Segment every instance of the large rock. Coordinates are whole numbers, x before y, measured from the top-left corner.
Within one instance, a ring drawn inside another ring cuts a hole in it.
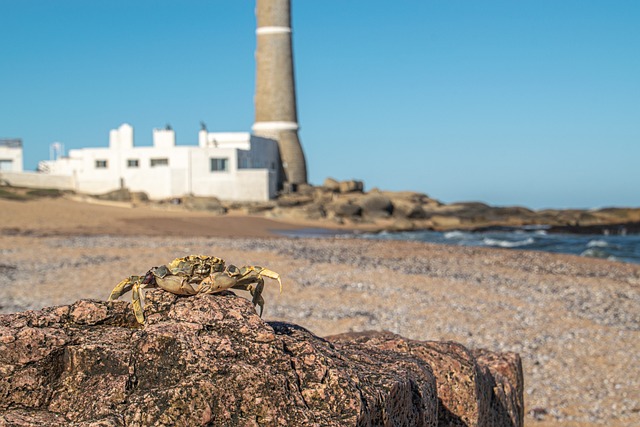
[[[148,202],[149,200],[148,195],[143,192],[132,192],[127,188],[122,188],[120,189],[114,190],[107,193],[91,196],[96,199],[100,200],[120,202],[135,202],[133,203]]]
[[[327,205],[327,210],[333,213],[334,216],[341,217],[353,217],[360,216],[362,212],[362,208],[358,205],[353,203],[350,200],[345,202],[338,202]]]
[[[329,177],[325,179],[323,183],[323,187],[330,191],[339,192],[340,188],[340,182],[330,177]]]
[[[344,193],[361,192],[364,190],[364,185],[363,181],[357,180],[347,180],[339,182],[339,189],[340,193]]]
[[[434,215],[430,219],[432,223],[436,229],[445,229],[454,228],[462,224],[460,218],[453,216]]]
[[[364,188],[364,184],[363,181],[357,180],[352,180],[338,181],[334,179],[329,177],[324,180],[322,187],[327,190],[338,193],[343,193],[362,192]]]
[[[487,425],[497,426],[504,425],[512,426],[523,425],[524,413],[524,382],[521,358],[516,353],[495,353],[480,349],[472,351],[483,375],[492,388],[490,407],[490,418]]]
[[[420,204],[412,203],[403,203],[393,202],[394,206],[394,216],[402,218],[415,219],[427,219],[430,215],[427,214]]]
[[[364,215],[373,218],[384,218],[388,217],[393,213],[394,207],[392,202],[388,197],[373,193],[361,198],[358,202],[362,209]]]
[[[513,413],[521,407],[522,385],[518,358],[481,351],[477,359],[487,360],[483,369],[470,352],[456,344],[422,343],[387,334],[333,337],[326,341],[293,324],[263,322],[247,299],[229,294],[181,298],[156,289],[147,293],[144,327],[136,322],[129,303],[83,300],[71,305],[0,316],[0,425],[97,426],[195,425],[250,426],[305,425],[314,426],[405,426],[478,425],[479,420],[490,418],[495,426],[522,426],[521,419]],[[495,397],[486,384],[502,393]],[[492,418],[494,404],[500,411]]]
[[[326,212],[323,205],[319,203],[312,203],[304,205],[292,207],[279,207],[270,212],[270,216],[277,218],[281,217],[298,220],[319,220],[326,217]]]
[[[185,196],[181,200],[182,204],[186,209],[198,211],[205,211],[221,215],[225,214],[227,210],[219,199],[212,197]]]
[[[391,350],[413,356],[429,364],[432,368],[436,377],[439,406],[438,413],[438,426],[481,426],[503,427],[522,426],[524,421],[523,392],[524,387],[521,361],[518,355],[513,353],[498,354],[484,350],[470,351],[461,345],[453,342],[424,342],[411,340],[386,332],[366,332],[364,333],[351,333],[327,337],[332,342],[347,348],[357,346]]]

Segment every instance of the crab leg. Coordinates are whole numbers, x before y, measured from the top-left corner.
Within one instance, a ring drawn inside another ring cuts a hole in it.
[[[246,266],[241,268],[241,275],[244,277],[248,275],[252,271],[256,273],[259,277],[264,276],[278,281],[280,289],[280,293],[282,293],[282,284],[281,279],[279,274],[271,270],[258,266]]]
[[[139,283],[143,277],[137,276],[130,276],[129,278],[125,279],[118,283],[109,296],[109,300],[117,300],[121,296],[126,293],[130,291],[135,283]]]
[[[141,287],[140,283],[136,282],[133,286],[132,295],[132,302],[133,310],[135,314],[136,318],[139,323],[144,324],[144,315],[142,307],[142,299],[143,297],[140,291]]]
[[[253,297],[252,302],[255,306],[259,306],[260,308],[259,316],[261,317],[263,312],[264,304],[264,300],[262,297],[262,292],[264,288],[264,280],[259,276],[255,288],[252,287],[248,290]]]

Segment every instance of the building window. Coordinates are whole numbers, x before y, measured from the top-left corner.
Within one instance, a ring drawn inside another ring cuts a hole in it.
[[[152,167],[163,166],[167,166],[169,165],[169,161],[168,158],[156,158],[154,159],[150,159],[150,166]]]
[[[13,161],[10,159],[0,159],[0,171],[11,171],[13,168]]]
[[[241,169],[249,169],[250,167],[250,162],[248,158],[246,157],[240,157],[239,160],[239,164],[238,168]]]
[[[108,161],[106,160],[96,160],[95,163],[95,167],[96,169],[100,169],[107,168],[108,166]]]
[[[139,166],[139,160],[137,159],[128,159],[127,162],[127,167],[130,168],[138,168]]]
[[[228,169],[228,159],[226,158],[211,158],[210,161],[210,168],[211,172],[223,171],[227,171]]]

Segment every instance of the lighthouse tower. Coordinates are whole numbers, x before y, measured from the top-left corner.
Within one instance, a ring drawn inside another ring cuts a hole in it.
[[[293,188],[297,185],[307,183],[307,175],[305,158],[298,136],[298,127],[292,47],[292,37],[290,10],[290,0],[257,0],[256,10],[257,24],[255,115],[255,122],[253,126],[253,133],[258,136],[272,138],[278,141],[283,175],[281,179],[285,188]]]

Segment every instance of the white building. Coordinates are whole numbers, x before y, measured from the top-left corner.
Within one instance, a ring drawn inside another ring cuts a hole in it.
[[[210,133],[203,129],[198,134],[198,146],[176,146],[175,132],[171,129],[153,129],[153,146],[143,147],[134,147],[133,128],[129,124],[124,124],[109,133],[109,148],[86,148],[70,150],[68,156],[53,160],[40,162],[39,170],[52,176],[72,176],[74,189],[82,193],[99,194],[125,187],[132,191],[144,191],[152,200],[187,195],[212,196],[225,200],[258,201],[268,200],[276,195],[278,178],[279,160],[278,146],[275,140],[255,136],[248,133]]]
[[[0,172],[22,172],[23,168],[22,141],[19,139],[0,139]]]

